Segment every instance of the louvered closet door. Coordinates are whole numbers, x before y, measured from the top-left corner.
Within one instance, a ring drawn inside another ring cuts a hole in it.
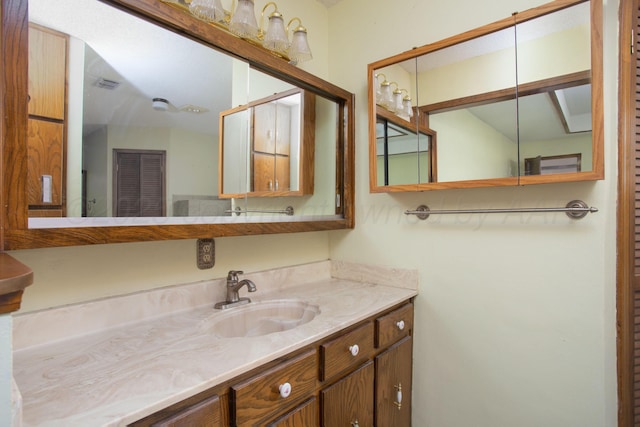
[[[122,217],[157,217],[166,215],[165,204],[165,151],[154,151],[114,150],[114,196],[115,204],[114,208],[115,216]]]

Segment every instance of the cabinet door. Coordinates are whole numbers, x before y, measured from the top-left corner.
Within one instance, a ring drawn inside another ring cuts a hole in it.
[[[272,102],[262,104],[258,105],[253,108],[253,150],[264,153],[275,154],[276,136],[276,130],[275,126],[276,120],[276,104]]]
[[[291,107],[282,103],[277,103],[275,120],[276,138],[275,153],[288,156],[290,154],[291,136],[291,125],[292,121],[291,114]]]
[[[322,423],[323,427],[350,426],[369,427],[373,426],[374,396],[374,369],[373,362],[369,361],[357,370],[321,392],[322,400]]]
[[[376,357],[375,363],[376,379],[376,426],[382,426],[407,427],[411,425],[411,402],[412,380],[412,337],[407,337]]]
[[[150,426],[155,427],[222,427],[220,401],[218,396],[213,396],[203,401],[189,407],[169,417],[154,423]]]
[[[253,152],[253,186],[252,191],[257,192],[274,191],[275,189],[274,175],[275,163],[275,156],[268,154]]]
[[[290,162],[288,156],[281,156],[277,155],[275,158],[275,177],[276,181],[275,190],[278,191],[290,191]]]
[[[316,398],[312,398],[288,413],[273,422],[268,424],[268,427],[298,427],[302,426],[307,427],[317,427],[319,424],[318,420],[319,416]]]
[[[62,205],[63,165],[63,146],[64,128],[63,124],[33,119],[28,119],[27,147],[28,157],[28,202],[29,206],[49,207]],[[43,195],[43,176],[51,176],[49,195]]]
[[[60,120],[64,120],[66,73],[67,38],[63,35],[49,30],[29,26],[29,94],[30,98],[28,114],[37,116]]]

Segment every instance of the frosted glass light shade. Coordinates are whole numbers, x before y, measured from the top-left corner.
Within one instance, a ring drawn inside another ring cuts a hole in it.
[[[292,63],[296,64],[302,62],[312,59],[312,54],[308,43],[307,36],[307,32],[305,28],[300,26],[295,29],[293,33],[291,45],[289,49],[289,57]]]
[[[410,119],[413,115],[413,109],[411,103],[411,99],[407,97],[406,96],[403,100],[402,105],[403,103],[402,113]]]
[[[290,45],[286,32],[282,15],[277,12],[275,12],[269,16],[268,27],[263,40],[263,46],[267,49],[279,52],[285,52],[289,49]]]
[[[245,38],[256,39],[258,32],[258,26],[255,14],[253,0],[238,0],[238,3],[235,12],[232,16],[229,25],[229,30],[233,33],[240,37]]]
[[[192,0],[189,6],[189,11],[195,16],[203,20],[211,22],[221,22],[224,20],[225,14],[220,0]]]
[[[379,104],[384,107],[387,108],[391,105],[392,96],[391,92],[391,88],[389,82],[385,81],[381,84],[380,91],[380,97]]]
[[[398,90],[397,90],[393,92],[393,94],[392,101],[389,109],[394,112],[399,112],[402,110],[403,106],[403,102],[402,91]]]

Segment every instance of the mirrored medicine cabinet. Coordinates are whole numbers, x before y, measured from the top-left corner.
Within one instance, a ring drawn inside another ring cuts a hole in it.
[[[190,15],[185,7],[156,0],[1,0],[3,81],[3,200],[4,249],[26,248],[343,229],[353,227],[354,95],[298,68],[260,48]],[[52,108],[51,99],[60,99]]]
[[[369,64],[368,69],[370,173],[370,192],[418,191],[455,188],[466,188],[596,180],[603,178],[602,41],[602,0],[557,0],[491,24]]]

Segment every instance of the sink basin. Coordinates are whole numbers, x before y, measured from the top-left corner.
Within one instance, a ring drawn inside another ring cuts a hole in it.
[[[258,302],[253,302],[247,305],[231,309],[213,317],[202,325],[207,331],[221,337],[245,337],[260,336],[292,329],[310,321],[320,312],[319,307],[300,300],[277,300]]]

